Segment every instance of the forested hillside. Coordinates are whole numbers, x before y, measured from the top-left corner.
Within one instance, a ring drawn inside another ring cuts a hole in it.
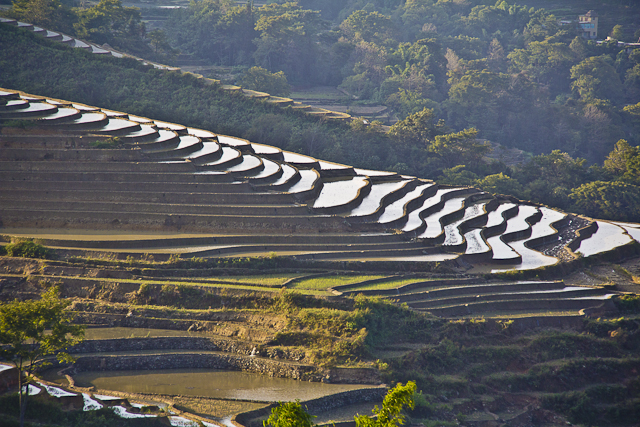
[[[258,8],[225,0],[204,0],[170,12],[162,31],[144,32],[139,13],[115,0],[104,0],[89,9],[68,9],[51,0],[20,0],[8,14],[56,29],[66,29],[97,43],[107,43],[140,54],[171,56],[175,50],[210,63],[242,67],[260,66],[272,72],[283,72],[291,83],[339,85],[360,103],[379,102],[392,108],[400,120],[387,134],[378,125],[324,123],[229,94],[190,77],[152,71],[133,63],[95,58],[31,38],[12,29],[3,29],[3,70],[0,85],[176,121],[251,139],[322,158],[369,168],[390,169],[453,184],[471,184],[493,192],[504,193],[599,217],[640,221],[639,161],[640,101],[640,50],[619,46],[615,39],[601,44],[583,39],[574,25],[561,25],[558,17],[545,10],[501,1],[488,6],[477,0],[325,1],[275,2]],[[639,37],[628,16],[640,8],[634,1],[607,2],[607,22],[599,33],[630,42]],[[488,142],[521,149],[533,156],[526,165],[512,167],[486,160]],[[55,5],[45,19],[34,12],[42,4]],[[174,106],[172,118],[160,117],[167,102]],[[612,9],[625,25],[613,26]]]

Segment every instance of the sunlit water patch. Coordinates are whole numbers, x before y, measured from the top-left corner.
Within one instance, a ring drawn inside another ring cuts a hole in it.
[[[444,245],[446,246],[459,245],[463,243],[463,237],[458,228],[463,222],[464,222],[482,215],[485,213],[484,207],[486,202],[482,203],[476,204],[470,206],[465,209],[465,212],[462,218],[444,227],[445,236]]]
[[[356,198],[360,190],[368,184],[367,178],[362,176],[356,176],[351,179],[324,183],[321,191],[314,203],[313,208],[325,208],[343,205],[351,201]]]
[[[476,254],[488,252],[490,248],[484,240],[481,235],[482,229],[474,229],[464,234],[464,237],[467,243],[465,254]]]
[[[508,220],[506,229],[504,234],[508,234],[520,232],[527,230],[531,226],[525,221],[538,211],[538,208],[534,206],[520,205],[519,208],[518,214],[514,217]]]
[[[205,130],[193,128],[187,128],[187,132],[191,135],[193,135],[200,138],[213,138],[217,135],[212,132]]]
[[[53,397],[59,398],[63,397],[78,396],[76,395],[78,394],[69,392],[58,387],[51,386],[40,383],[38,383],[38,385],[44,388],[47,392],[47,393]]]
[[[291,166],[286,164],[281,165],[283,173],[272,185],[275,186],[284,184],[290,180],[296,173],[296,169],[295,168]]]
[[[563,219],[566,215],[566,214],[544,207],[539,208],[542,215],[541,219],[537,223],[532,226],[532,232],[531,237],[532,239],[544,237],[553,235],[558,232],[550,225]]]
[[[623,228],[605,221],[597,221],[598,229],[592,236],[582,241],[579,248],[575,251],[587,257],[593,255],[611,250],[628,243],[632,241],[631,237],[625,233]]]
[[[420,207],[414,210],[408,214],[408,218],[407,222],[401,231],[408,232],[413,231],[420,227],[424,221],[420,216],[422,212],[436,205],[442,201],[442,197],[447,193],[458,189],[450,188],[448,189],[439,189],[434,196],[426,199]]]
[[[301,164],[314,164],[318,161],[316,159],[311,157],[295,153],[283,151],[284,161],[288,163]]]
[[[379,207],[384,197],[398,190],[411,181],[400,181],[398,182],[384,183],[372,185],[370,193],[362,200],[361,204],[350,212],[349,216],[363,216],[370,215],[376,212]]]
[[[517,205],[513,203],[506,203],[498,206],[498,208],[488,214],[488,219],[486,225],[487,228],[496,226],[502,224],[505,220],[503,216],[502,217],[503,213]]]
[[[243,172],[259,167],[261,162],[260,158],[253,155],[247,155],[249,154],[243,156],[243,160],[240,164],[231,167],[227,169],[227,172]]]
[[[512,269],[521,270],[528,270],[556,264],[559,260],[557,258],[545,255],[540,252],[525,246],[525,240],[521,240],[517,241],[511,242],[508,244],[517,252],[521,255],[522,262]],[[511,269],[503,270],[498,269],[491,272],[500,271],[507,271]]]
[[[446,201],[442,209],[430,215],[424,219],[427,226],[426,230],[418,238],[428,239],[438,237],[443,231],[443,227],[440,221],[444,216],[462,209],[465,198],[461,197],[462,198],[454,198]]]
[[[250,143],[255,153],[259,155],[274,155],[279,153],[282,151],[278,148],[266,145],[254,143]]]
[[[493,236],[487,239],[487,242],[490,246],[492,250],[493,254],[493,259],[497,261],[514,259],[518,259],[518,253],[511,247],[502,241],[499,235],[497,236]]]
[[[308,400],[344,391],[362,388],[368,386],[349,384],[330,384],[314,382],[307,382],[278,378],[273,378],[244,372],[234,371],[196,370],[189,370],[117,371],[99,372],[81,372],[73,376],[76,382],[80,386],[94,386],[99,389],[120,391],[130,393],[142,393],[197,396],[204,396],[212,398],[249,400],[269,402],[278,401]]]
[[[157,416],[152,414],[148,414],[132,413],[128,412],[126,408],[122,406],[114,406],[110,408],[119,416],[119,417],[127,419],[146,418],[150,418],[155,417]]]
[[[640,224],[634,223],[613,222],[613,224],[617,225],[623,228],[632,238],[638,242],[640,242]]]
[[[222,147],[222,156],[217,160],[213,162],[206,163],[205,165],[214,166],[223,164],[232,160],[240,157],[241,153],[237,150],[233,148],[229,147]]]
[[[83,411],[91,411],[100,409],[104,406],[101,403],[92,398],[89,394],[85,393],[83,393],[83,400],[84,402]]]
[[[189,154],[187,158],[194,160],[200,157],[212,154],[217,152],[221,150],[220,145],[215,142],[209,141],[203,141],[203,147],[199,150]]]
[[[287,190],[287,192],[292,193],[298,193],[310,190],[312,189],[319,178],[318,173],[314,170],[299,170],[300,176],[300,180]]]
[[[264,178],[273,175],[277,173],[279,169],[279,164],[271,160],[264,158],[262,158],[263,166],[264,164],[264,169],[259,173],[252,178]]]
[[[240,148],[244,146],[249,146],[249,142],[245,140],[237,138],[222,135],[218,135],[218,141],[223,144],[230,146],[237,147],[235,148]]]
[[[420,185],[408,193],[398,200],[390,204],[385,208],[383,213],[378,220],[379,223],[388,223],[400,219],[404,215],[405,207],[409,202],[421,196],[427,188],[431,187],[436,184],[429,183],[429,184]]]

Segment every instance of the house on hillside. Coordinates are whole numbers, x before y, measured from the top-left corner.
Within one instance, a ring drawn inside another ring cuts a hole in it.
[[[590,9],[585,15],[579,15],[578,19],[578,23],[579,27],[583,32],[583,37],[589,39],[594,39],[597,37],[598,23],[598,16],[596,12]]]

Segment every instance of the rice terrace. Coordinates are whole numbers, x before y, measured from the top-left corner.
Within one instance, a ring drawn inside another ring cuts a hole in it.
[[[39,93],[8,85],[0,90],[0,308],[21,302],[55,301],[82,337],[65,349],[71,358],[57,359],[52,350],[23,387],[17,369],[5,358],[0,365],[0,425],[63,426],[261,426],[281,403],[299,401],[317,425],[356,426],[354,415],[370,415],[397,383],[416,382],[412,408],[405,408],[405,424],[417,426],[493,426],[640,425],[640,229],[639,216],[602,219],[466,184],[421,178],[402,169],[396,172],[326,160],[266,143],[257,132],[256,140],[227,135],[210,126],[172,122],[184,117],[184,109],[155,109],[157,116],[141,113],[143,101],[130,103],[132,112],[114,108],[116,95],[105,96],[103,106],[60,97],[43,83]],[[149,74],[219,98],[231,109],[264,108],[269,120],[294,120],[334,130],[352,128],[370,138],[388,128],[362,129],[365,120],[346,113],[308,105],[283,96],[243,88],[123,54],[112,48],[9,18],[0,18],[0,36],[60,55],[78,55],[78,62],[126,68],[126,75]],[[19,412],[18,389],[28,396],[26,415]],[[377,113],[382,109],[358,104]]]

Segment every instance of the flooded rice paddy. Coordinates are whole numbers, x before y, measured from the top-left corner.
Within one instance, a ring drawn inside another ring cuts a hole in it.
[[[285,164],[281,164],[282,170],[282,174],[280,178],[270,185],[275,186],[276,186],[284,184],[287,182],[296,174],[297,170],[293,167],[289,165]]]
[[[621,227],[604,221],[597,221],[598,229],[592,236],[582,241],[579,248],[576,252],[580,253],[585,256],[590,256],[599,253],[608,251],[628,243],[632,241],[632,239]]]
[[[441,202],[443,196],[447,193],[453,191],[453,189],[439,189],[434,196],[428,198],[424,201],[422,206],[414,210],[408,214],[408,219],[402,231],[407,232],[413,231],[419,228],[423,224],[423,220],[421,216],[422,212],[436,205]]]
[[[299,170],[300,176],[300,180],[295,184],[287,191],[290,193],[298,193],[306,191],[311,190],[315,184],[319,180],[319,176],[317,172],[313,170]]]
[[[440,221],[444,216],[462,209],[465,201],[464,197],[460,198],[454,198],[446,201],[442,209],[425,218],[425,221],[427,225],[426,231],[421,234],[418,238],[427,238],[425,239],[435,238],[443,232],[443,227]]]
[[[526,220],[530,217],[537,213],[538,208],[533,206],[519,206],[518,214],[514,217],[508,220],[506,229],[503,235],[520,232],[527,230],[530,226]]]
[[[508,210],[513,208],[517,205],[513,203],[506,203],[498,206],[498,208],[488,214],[488,219],[486,225],[487,228],[493,227],[502,224],[505,220],[503,216],[504,212],[508,211]]]
[[[490,251],[490,248],[484,240],[481,234],[482,229],[475,229],[468,232],[464,235],[465,240],[467,241],[467,245],[466,249],[465,254],[475,254],[484,253]]]
[[[355,199],[358,195],[361,189],[366,186],[369,182],[366,177],[360,176],[356,176],[351,179],[329,182],[324,183],[323,187],[312,208],[324,208],[333,207],[345,204]]]
[[[409,202],[421,196],[426,189],[434,185],[435,184],[427,184],[418,186],[413,190],[409,192],[402,198],[388,205],[378,220],[382,224],[394,221],[401,218],[404,215],[405,207]]]
[[[398,182],[376,184],[372,185],[370,193],[364,198],[359,206],[350,212],[349,216],[363,216],[370,215],[376,212],[380,206],[383,198],[388,195],[398,190],[408,183],[410,181],[400,181]]]
[[[176,369],[172,370],[136,371],[83,372],[73,375],[77,385],[83,387],[95,387],[101,390],[110,390],[133,393],[197,396],[222,399],[243,400],[264,402],[306,400],[317,398],[344,391],[369,387],[368,386],[349,384],[329,384],[314,382],[307,382],[278,378],[272,378],[256,374],[236,371],[204,370],[189,370]],[[57,379],[61,383],[67,379]]]
[[[458,227],[464,222],[482,215],[485,213],[484,207],[486,202],[475,204],[470,206],[465,209],[465,212],[462,218],[444,227],[445,236],[445,240],[443,244],[446,246],[451,245],[459,245],[463,243],[464,239]]]

